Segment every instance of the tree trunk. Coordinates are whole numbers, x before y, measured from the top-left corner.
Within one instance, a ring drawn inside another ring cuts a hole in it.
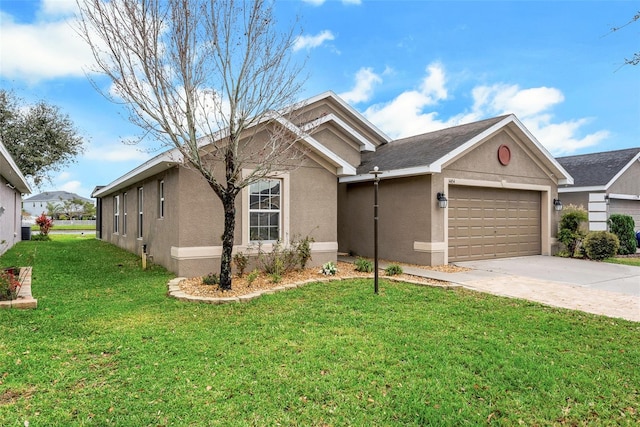
[[[228,194],[222,199],[225,219],[224,226],[224,232],[222,238],[222,252],[221,259],[220,282],[220,288],[224,290],[230,290],[232,287],[232,273],[231,269],[232,253],[234,241],[235,219],[236,214],[235,205],[235,197]]]

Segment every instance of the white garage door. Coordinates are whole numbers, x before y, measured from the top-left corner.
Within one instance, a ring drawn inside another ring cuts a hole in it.
[[[448,249],[450,261],[476,260],[541,254],[540,192],[530,191],[457,186],[450,186],[449,191]]]
[[[636,200],[631,200],[617,199],[611,198],[609,206],[609,214],[619,214],[630,215],[634,219],[636,231],[640,230],[640,201]]]

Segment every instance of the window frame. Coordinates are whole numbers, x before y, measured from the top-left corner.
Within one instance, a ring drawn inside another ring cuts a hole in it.
[[[163,219],[165,215],[165,183],[164,179],[163,179],[158,182],[158,217],[159,219]]]
[[[283,180],[278,178],[264,178],[249,185],[249,204],[248,208],[249,212],[249,242],[274,242],[282,240],[282,196]],[[265,229],[268,238],[264,239],[253,239],[252,234],[253,229],[257,229],[257,234],[262,235]],[[260,221],[260,218],[267,218],[267,224],[252,225],[254,214]],[[273,214],[277,214],[277,224],[274,226],[270,221]],[[273,208],[270,200],[277,197],[277,208]],[[258,207],[254,208],[251,201],[254,197],[257,198]],[[272,233],[272,228],[276,228],[277,237],[274,239]],[[277,193],[270,192],[277,185],[278,189]],[[266,182],[267,186],[262,190],[259,188]],[[261,206],[265,201],[269,206],[267,207]],[[256,186],[258,187],[257,191],[253,191]],[[266,189],[268,193],[263,193]]]
[[[120,202],[120,195],[117,195],[113,196],[113,233],[115,234],[119,234],[119,230]]]
[[[287,172],[275,172],[264,178],[267,179],[281,179],[280,200],[280,227],[279,234],[281,241],[288,242],[290,237],[290,174]],[[242,207],[241,211],[242,219],[242,225],[241,229],[242,237],[242,245],[249,248],[257,242],[250,239],[250,217],[249,213],[250,203],[249,186],[245,186],[242,191]],[[244,178],[249,177],[253,171],[252,169],[243,169],[242,174]],[[269,250],[272,241],[263,241],[265,250]]]
[[[122,196],[122,209],[123,213],[122,228],[122,234],[123,236],[127,234],[127,199],[128,193],[124,192]]]
[[[137,238],[142,239],[143,237],[144,215],[144,187],[138,187],[137,190],[138,195],[137,206]]]

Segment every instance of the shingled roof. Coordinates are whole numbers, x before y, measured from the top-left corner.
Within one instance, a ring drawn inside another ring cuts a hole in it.
[[[571,187],[605,187],[611,184],[614,179],[629,166],[634,161],[640,157],[640,147],[613,151],[562,157],[556,159],[574,178],[574,185]]]
[[[375,152],[363,153],[361,165],[357,168],[357,174],[366,174],[376,166],[381,170],[394,170],[411,168],[430,165],[468,142],[477,136],[509,116],[505,115],[423,134],[396,140],[378,147]]]

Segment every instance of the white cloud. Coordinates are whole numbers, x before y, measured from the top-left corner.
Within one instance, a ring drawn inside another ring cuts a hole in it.
[[[373,93],[374,86],[377,84],[382,83],[382,78],[378,75],[370,68],[361,68],[356,74],[356,83],[353,89],[347,92],[340,94],[339,96],[349,103],[358,103],[368,101]]]
[[[142,162],[148,160],[151,156],[151,154],[136,146],[120,144],[114,144],[97,147],[92,147],[88,149],[84,156],[86,158],[90,160],[100,160],[106,162],[126,162],[133,161]]]
[[[72,27],[74,18],[69,16],[73,9],[69,1],[60,2],[51,0],[47,0],[43,4],[36,22],[26,24],[17,22],[9,15],[3,12],[0,18],[2,22],[0,26],[0,49],[2,53],[2,67],[0,71],[2,78],[17,79],[33,82],[60,77],[79,77],[84,75],[83,68],[93,62],[93,57],[89,48]]]
[[[437,62],[429,65],[418,89],[405,91],[389,102],[370,105],[364,112],[365,117],[393,138],[400,138],[424,133],[500,115],[513,113],[517,116],[542,145],[554,155],[564,155],[573,153],[580,149],[596,145],[607,139],[611,134],[605,130],[600,130],[585,134],[584,127],[592,121],[587,118],[578,118],[554,123],[554,115],[550,112],[555,106],[564,102],[565,98],[561,90],[549,87],[522,88],[518,85],[501,83],[490,85],[478,85],[471,90],[472,105],[465,111],[447,118],[439,118],[438,105],[449,98],[446,73],[443,65]],[[357,99],[357,94],[366,94],[366,99],[370,99],[373,95],[374,84],[366,85],[366,73],[362,73],[363,69],[358,72],[355,88],[345,94]]]
[[[75,14],[78,10],[76,0],[41,0],[41,8],[40,13],[49,16],[71,16]]]
[[[432,63],[427,68],[427,74],[422,81],[418,90],[406,91],[388,103],[382,105],[378,104],[370,106],[364,113],[367,118],[386,132],[392,137],[397,138],[418,134],[446,127],[446,124],[436,120],[437,113],[433,112],[424,113],[424,109],[429,106],[435,106],[439,101],[447,99],[448,94],[445,86],[446,80],[444,68],[441,63]]]
[[[305,49],[309,49],[317,47],[321,45],[326,41],[334,40],[334,36],[331,31],[325,30],[314,36],[312,35],[307,36],[303,35],[298,37],[295,42],[293,48],[294,51]]]

